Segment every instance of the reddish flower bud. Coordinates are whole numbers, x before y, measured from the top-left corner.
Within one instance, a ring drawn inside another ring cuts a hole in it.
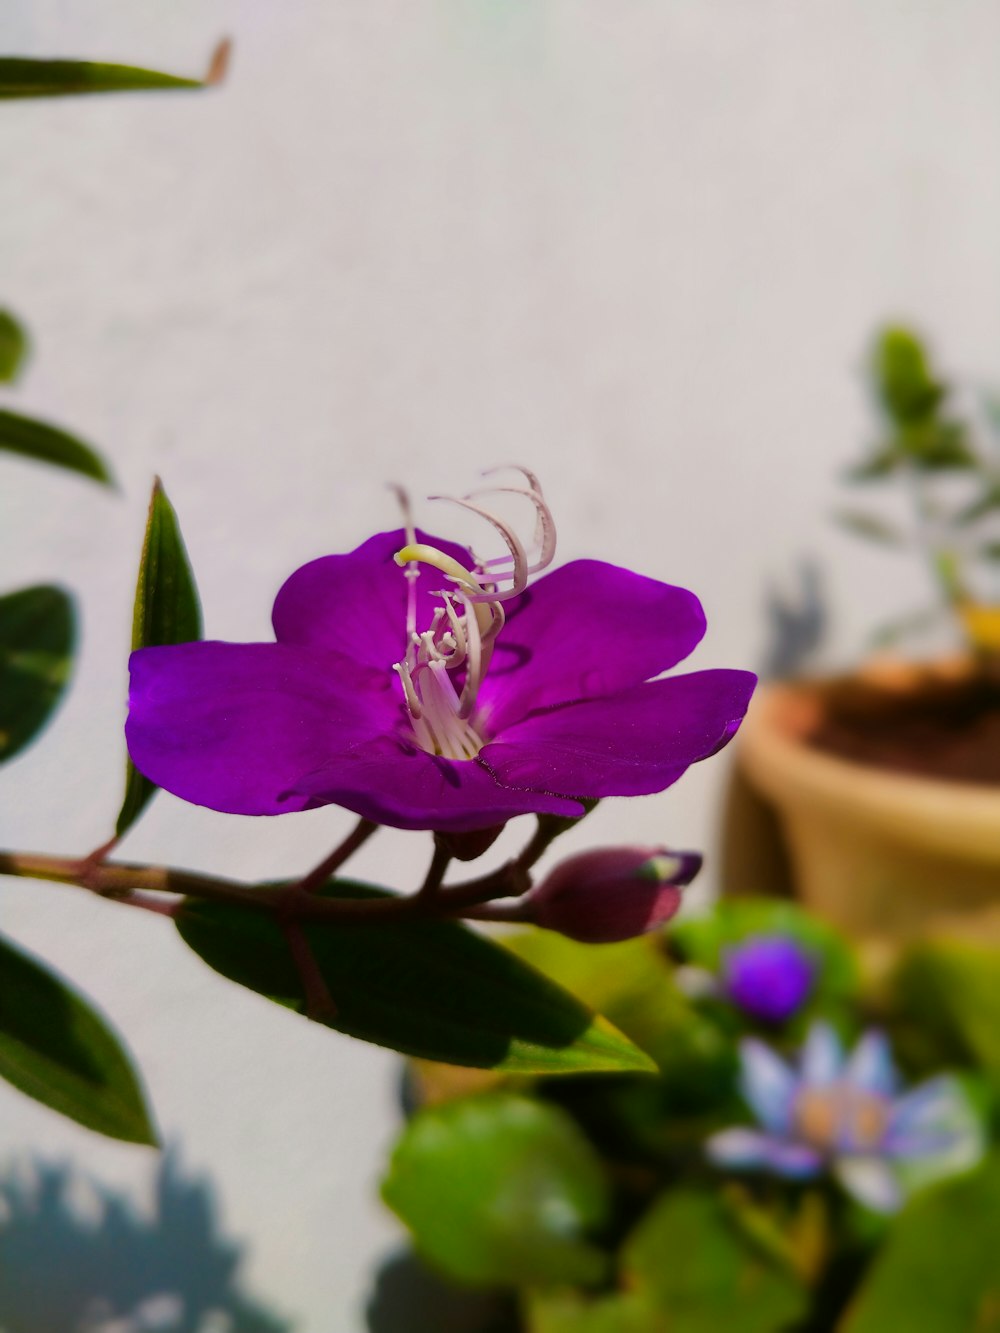
[[[585,943],[610,943],[637,936],[669,920],[680,907],[682,887],[690,882],[701,867],[702,859],[697,853],[672,851],[654,847],[623,847],[590,851],[565,859],[523,901],[527,920]]]

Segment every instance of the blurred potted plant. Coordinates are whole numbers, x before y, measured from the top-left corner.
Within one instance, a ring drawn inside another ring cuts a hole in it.
[[[809,1329],[848,1333],[993,1327],[1000,1296],[994,1241],[1000,1218],[1000,1156],[990,1144],[1000,1068],[1000,1014],[995,987],[983,985],[1000,964],[997,951],[949,938],[909,947],[891,975],[873,985],[846,939],[795,904],[752,899],[724,901],[710,916],[629,941],[588,947],[543,930],[507,938],[513,952],[606,1013],[658,1060],[659,1074],[529,1079],[499,1075],[491,1088],[457,1091],[450,1071],[425,1063],[413,1070],[418,1102],[391,1155],[382,1195],[410,1232],[413,1254],[393,1257],[380,1276],[368,1313],[371,1333],[721,1333],[771,1333]],[[956,1225],[963,1228],[960,1251],[951,1243]]]
[[[851,531],[884,544],[917,551],[928,566],[938,595],[935,604],[879,631],[875,645],[884,650],[911,633],[950,619],[961,640],[961,651],[943,660],[915,664],[880,654],[856,675],[820,681],[792,680],[760,691],[745,727],[739,760],[741,774],[778,812],[797,895],[853,934],[898,937],[944,915],[987,909],[1000,901],[1000,609],[994,584],[1000,559],[1000,457],[977,443],[970,425],[952,409],[950,391],[931,367],[923,344],[908,330],[890,327],[878,337],[871,362],[871,379],[885,428],[866,458],[847,475],[854,485],[896,484],[906,491],[913,513],[908,530],[899,530],[868,510],[846,510],[837,516]]]

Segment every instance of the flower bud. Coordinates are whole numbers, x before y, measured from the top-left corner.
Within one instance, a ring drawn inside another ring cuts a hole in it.
[[[525,919],[585,943],[606,943],[624,940],[644,933],[672,918],[681,903],[681,888],[690,882],[701,867],[702,858],[696,853],[671,851],[654,847],[625,847],[589,851],[569,858],[558,865],[524,900]]]
[[[730,1000],[752,1017],[771,1023],[782,1023],[795,1014],[808,997],[815,979],[816,964],[812,955],[800,944],[788,935],[760,935],[749,936],[741,943],[725,951],[722,960],[722,985]]]

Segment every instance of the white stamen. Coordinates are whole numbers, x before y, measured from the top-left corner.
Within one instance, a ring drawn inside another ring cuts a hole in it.
[[[485,562],[475,559],[472,569],[432,545],[417,542],[408,499],[400,487],[393,487],[404,513],[407,543],[395,556],[408,581],[405,661],[394,665],[401,682],[414,739],[425,751],[451,759],[473,759],[486,742],[474,721],[478,694],[490,664],[494,646],[506,618],[502,603],[524,591],[529,574],[548,565],[554,556],[555,526],[535,475],[519,467],[528,487],[494,487],[493,491],[521,495],[531,500],[536,512],[533,559],[529,562],[526,548],[510,525],[469,497],[440,496],[486,519],[504,540],[508,554]],[[416,581],[423,563],[439,570],[453,587],[432,594],[440,599],[427,630],[416,629]],[[466,672],[460,694],[450,673],[461,668]]]
[[[507,545],[510,553],[509,559],[513,565],[512,571],[504,576],[513,579],[513,587],[502,591],[498,590],[473,592],[470,596],[470,601],[474,603],[478,601],[502,601],[521,594],[527,582],[527,556],[523,545],[510,526],[491,512],[467,499],[453,496],[440,495],[428,497],[433,500],[448,500],[488,520],[498,531]]]

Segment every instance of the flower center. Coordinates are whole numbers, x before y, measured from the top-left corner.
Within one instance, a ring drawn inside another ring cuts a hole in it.
[[[842,1151],[864,1153],[876,1150],[881,1142],[888,1123],[888,1109],[883,1098],[849,1084],[836,1083],[820,1088],[805,1088],[796,1098],[793,1114],[794,1125],[799,1136],[816,1149],[826,1152]]]
[[[497,487],[492,490],[527,496],[535,506],[537,554],[530,562],[525,547],[509,525],[473,501],[473,497],[430,497],[449,500],[486,519],[502,536],[509,553],[491,560],[474,559],[471,569],[433,545],[417,542],[406,495],[397,490],[406,522],[407,544],[394,556],[397,564],[404,567],[408,585],[405,657],[393,666],[400,679],[413,737],[424,751],[453,760],[473,759],[486,742],[475,722],[476,699],[505,619],[503,602],[523,592],[529,575],[549,565],[556,549],[554,524],[536,477],[525,469],[519,469],[527,480],[527,487]],[[440,571],[450,586],[432,594],[440,600],[428,628],[418,631],[416,585],[423,565]]]

